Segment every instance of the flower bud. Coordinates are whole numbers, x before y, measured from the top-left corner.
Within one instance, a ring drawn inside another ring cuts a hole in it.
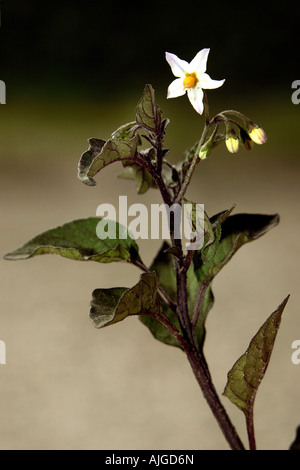
[[[225,142],[226,144],[227,150],[231,153],[237,153],[237,152],[239,148],[239,139],[236,137],[231,136],[227,138]]]
[[[199,153],[199,158],[202,160],[206,159],[209,154],[210,154],[213,147],[213,143],[212,138],[209,138],[201,147]]]
[[[267,137],[265,131],[260,127],[256,124],[252,123],[249,123],[248,130],[248,132],[249,136],[254,143],[259,144],[263,144],[267,141]]]
[[[235,131],[231,128],[232,129],[227,130],[225,142],[227,149],[230,153],[237,153],[237,152],[239,148],[239,139]]]

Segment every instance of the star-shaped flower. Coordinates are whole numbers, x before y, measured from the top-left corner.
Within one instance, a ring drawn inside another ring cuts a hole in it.
[[[189,63],[179,58],[174,54],[166,52],[166,59],[170,66],[175,77],[178,77],[169,85],[167,98],[173,98],[184,95],[186,92],[191,103],[195,110],[200,114],[202,114],[204,109],[203,102],[203,89],[213,89],[221,87],[225,80],[214,80],[206,73],[206,68],[207,60],[210,49],[206,48],[198,52],[192,61]]]

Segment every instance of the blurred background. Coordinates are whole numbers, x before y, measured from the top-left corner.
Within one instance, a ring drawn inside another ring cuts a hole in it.
[[[165,51],[173,52],[189,62],[201,48],[210,47],[207,72],[214,79],[227,79],[223,87],[208,92],[211,115],[226,109],[237,109],[262,126],[268,135],[268,144],[231,156],[222,144],[197,169],[188,196],[197,203],[204,203],[209,216],[237,204],[235,212],[280,213],[280,225],[257,241],[242,248],[214,282],[215,305],[208,318],[205,350],[217,390],[222,394],[228,371],[247,347],[251,338],[288,293],[291,297],[286,308],[267,374],[259,390],[255,406],[257,444],[260,449],[287,449],[294,438],[296,426],[300,423],[299,391],[300,367],[291,363],[292,341],[300,339],[299,298],[299,117],[300,107],[292,103],[292,82],[300,78],[298,55],[299,41],[299,12],[280,1],[269,4],[231,6],[225,2],[183,4],[170,2],[130,3],[62,1],[58,2],[2,2],[2,22],[0,32],[0,79],[6,82],[6,105],[0,106],[1,249],[2,255],[22,245],[38,233],[72,220],[95,215],[98,204],[109,202],[118,205],[118,195],[128,195],[128,204],[161,202],[155,190],[138,197],[133,183],[116,178],[119,166],[114,164],[98,175],[96,188],[85,187],[77,178],[77,163],[90,137],[108,138],[119,125],[135,119],[135,107],[146,83],[151,83],[164,116],[170,119],[166,140],[171,162],[179,161],[185,149],[199,139],[204,119],[196,114],[185,97],[166,101],[166,93],[173,76],[165,58]],[[1,261],[1,296],[0,339],[7,344],[7,365],[0,365],[0,449],[227,449],[227,445],[202,397],[187,361],[180,351],[156,342],[136,317],[103,330],[96,331],[87,317],[92,290],[99,287],[133,286],[141,273],[126,264],[81,263],[47,255],[23,262]],[[222,400],[246,444],[243,415],[223,396]],[[150,264],[161,243],[149,240],[140,242],[141,255]]]

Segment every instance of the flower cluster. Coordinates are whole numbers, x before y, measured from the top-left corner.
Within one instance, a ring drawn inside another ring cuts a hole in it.
[[[193,107],[199,114],[203,114],[204,108],[204,89],[215,89],[221,87],[225,80],[213,80],[206,72],[207,60],[210,49],[206,48],[198,52],[190,63],[181,59],[172,53],[166,52],[166,58],[176,79],[169,85],[168,89],[167,98],[173,98],[181,96],[186,93]],[[222,140],[224,140],[228,151],[235,154],[238,150],[241,142],[247,150],[251,150],[253,143],[260,144],[265,143],[267,139],[266,134],[263,129],[241,113],[236,111],[230,110],[218,114],[210,121],[205,124],[209,127],[216,125],[215,130],[209,138],[200,146],[199,153],[199,158],[205,160],[213,147]],[[222,121],[225,126],[225,133],[223,139],[217,134],[218,126]]]
[[[253,146],[253,142],[260,145],[263,144],[267,141],[267,137],[265,131],[261,127],[254,123],[245,116],[240,113],[238,113],[245,123],[242,124],[236,121],[230,120],[230,125],[227,124],[227,121],[225,124],[227,128],[225,142],[227,149],[230,153],[237,153],[241,141],[246,150],[251,150]]]

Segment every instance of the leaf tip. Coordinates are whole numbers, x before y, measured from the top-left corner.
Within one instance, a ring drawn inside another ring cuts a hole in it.
[[[279,306],[278,309],[278,310],[282,308],[282,311],[283,309],[286,305],[290,297],[290,294],[288,294]]]
[[[3,256],[3,259],[7,260],[12,261],[18,260],[25,259],[29,258],[31,254],[27,253],[18,253],[18,250],[14,250],[16,251],[10,252],[8,253]]]
[[[96,181],[94,179],[79,171],[78,174],[78,179],[83,183],[88,186],[92,187],[96,185]]]

